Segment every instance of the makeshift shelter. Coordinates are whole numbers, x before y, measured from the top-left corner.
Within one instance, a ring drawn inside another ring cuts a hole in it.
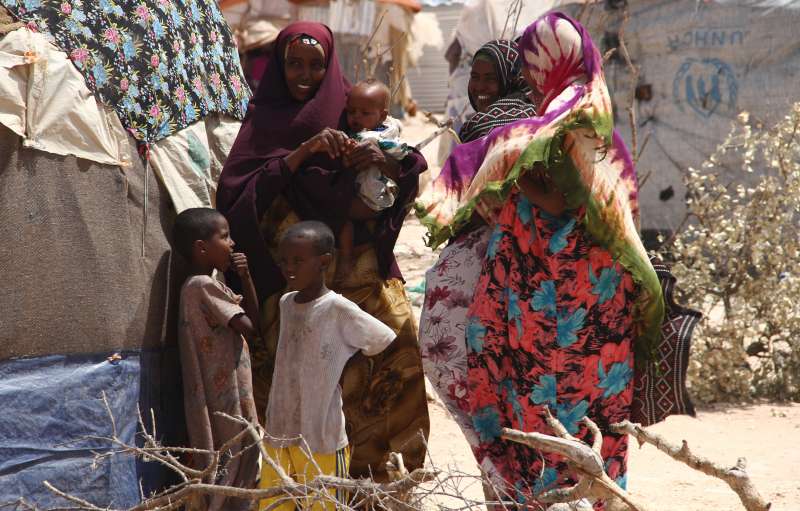
[[[110,455],[119,447],[104,438],[114,435],[131,445],[137,442],[139,408],[145,418],[153,411],[157,436],[170,445],[182,440],[183,405],[177,351],[177,291],[184,275],[183,263],[171,250],[168,242],[173,216],[183,208],[212,204],[217,178],[250,98],[230,32],[214,0],[103,0],[91,3],[0,0],[0,219],[0,266],[5,284],[0,299],[0,483],[0,504],[21,498],[40,508],[64,508],[68,503],[44,489],[43,480],[101,507],[131,507],[167,480],[162,465],[139,462],[129,455]]]
[[[443,111],[448,95],[448,89],[447,84],[450,73],[447,61],[444,57],[444,38],[442,44],[435,47],[426,47],[418,60],[416,67],[408,74],[407,78],[414,93],[414,99],[418,104],[420,108],[426,111],[439,113]],[[425,13],[433,15],[445,39],[450,37],[454,32],[463,8],[463,0],[423,0],[422,5]]]
[[[220,0],[219,5],[225,17],[233,31],[242,60],[242,64],[248,83],[252,89],[256,89],[267,65],[272,45],[280,31],[293,20],[293,6],[286,0]]]
[[[627,3],[629,20],[625,26],[624,38],[633,63],[639,70],[638,80],[634,83],[628,65],[619,54],[606,65],[606,74],[615,108],[617,127],[630,144],[632,138],[627,108],[632,104],[637,108],[637,138],[640,145],[648,139],[638,164],[640,176],[650,175],[640,192],[642,227],[649,234],[677,229],[685,214],[685,192],[683,177],[689,167],[698,168],[725,139],[739,113],[745,111],[768,126],[782,118],[800,95],[794,85],[800,69],[800,40],[790,36],[800,20],[800,1],[792,0],[639,0]],[[607,51],[618,43],[618,31],[623,21],[623,10],[606,3],[589,6],[582,14],[596,41],[602,41]],[[572,13],[581,10],[573,5]]]

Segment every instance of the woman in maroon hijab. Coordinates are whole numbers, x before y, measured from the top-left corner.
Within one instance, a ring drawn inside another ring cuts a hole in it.
[[[389,159],[372,143],[354,144],[339,128],[344,126],[343,114],[349,85],[341,72],[330,30],[322,24],[301,22],[289,25],[279,34],[269,63],[223,171],[217,194],[217,207],[229,220],[233,239],[248,258],[259,298],[262,302],[264,345],[252,347],[254,392],[260,416],[265,412],[278,336],[278,300],[287,287],[276,264],[277,240],[290,225],[301,220],[321,220],[339,233],[355,194],[355,174],[371,165],[377,165],[396,180],[401,191],[393,207],[368,221],[355,222],[355,270],[334,289],[395,330],[398,338],[386,351],[375,357],[356,356],[349,363],[341,380],[348,435],[352,448],[351,475],[385,477],[385,459],[390,451],[402,452],[409,468],[423,465],[425,450],[420,431],[427,437],[429,425],[423,375],[415,325],[393,250],[410,203],[416,197],[419,174],[428,168],[424,158],[415,151],[398,164]]]

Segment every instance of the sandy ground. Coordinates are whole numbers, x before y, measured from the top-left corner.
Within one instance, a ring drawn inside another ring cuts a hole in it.
[[[758,490],[771,503],[774,510],[800,510],[800,449],[797,445],[800,437],[800,405],[758,404],[757,405],[702,408],[696,418],[674,416],[650,429],[676,444],[685,439],[694,453],[711,459],[726,467],[734,465],[739,457],[746,458],[749,473]],[[630,451],[628,480],[631,492],[656,510],[670,511],[699,510],[732,510],[743,509],[736,496],[723,482],[699,473],[673,460],[648,444],[639,449],[633,441]],[[438,467],[452,466],[465,473],[478,474],[478,469],[470,450],[457,425],[439,403],[430,403],[431,423],[430,456]],[[431,266],[437,257],[423,243],[424,228],[413,218],[408,219],[401,234],[396,251],[407,282],[407,288],[418,317],[422,301],[421,287],[425,270]],[[405,137],[412,143],[422,140],[431,129],[430,125],[414,120],[406,123]],[[465,483],[464,494],[479,500],[483,493],[478,485]],[[424,152],[431,162],[438,149],[433,143]]]

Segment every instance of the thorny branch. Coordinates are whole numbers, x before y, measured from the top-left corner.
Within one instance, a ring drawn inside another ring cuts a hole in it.
[[[390,458],[395,476],[393,481],[386,483],[377,483],[369,479],[352,479],[322,475],[305,484],[293,480],[268,453],[264,447],[267,436],[261,428],[241,417],[218,413],[221,417],[241,425],[243,429],[216,451],[162,446],[143,426],[140,413],[139,419],[145,447],[131,446],[116,436],[116,424],[104,395],[103,400],[112,421],[112,438],[102,438],[118,447],[114,454],[132,454],[146,461],[159,462],[180,475],[185,482],[144,499],[141,503],[124,511],[140,511],[180,509],[192,499],[201,496],[215,495],[253,500],[281,497],[292,499],[312,499],[332,502],[342,509],[352,509],[348,502],[337,502],[328,490],[337,489],[349,493],[352,499],[370,508],[406,510],[411,508],[404,503],[415,487],[435,479],[438,475],[430,469],[417,469],[409,473],[405,468],[401,456],[395,454]],[[270,488],[250,489],[219,485],[206,482],[216,480],[216,474],[245,451],[257,446],[265,463],[269,464],[278,475],[281,484]],[[70,502],[76,510],[97,511],[114,511],[96,505],[45,481],[44,486],[54,494]],[[194,469],[179,462],[174,454],[187,453],[204,455],[211,460],[203,470]],[[246,435],[254,442],[221,463],[222,454],[227,452]],[[313,464],[309,449],[306,454]],[[109,454],[99,454],[101,460]],[[28,505],[23,500],[15,504]]]
[[[355,80],[359,81],[360,69],[362,62],[365,67],[366,78],[369,78],[371,75],[368,70],[369,69],[368,64],[369,64],[368,57],[372,42],[380,27],[381,26],[388,11],[384,9],[381,14],[365,44],[361,47],[361,59],[356,63],[355,70]]]
[[[629,100],[627,108],[631,130],[631,148],[632,152],[631,156],[635,165],[637,163],[640,155],[638,144],[638,131],[636,111],[636,89],[639,79],[640,71],[638,67],[633,64],[625,40],[625,29],[630,19],[628,11],[625,10],[622,24],[619,30],[619,50],[631,74],[631,88]]]
[[[178,510],[197,497],[215,495],[253,500],[276,498],[283,500],[313,500],[331,502],[341,509],[385,509],[391,511],[418,511],[429,508],[434,501],[440,509],[460,511],[488,505],[506,509],[507,504],[516,500],[502,484],[498,487],[488,474],[470,475],[449,467],[444,469],[437,467],[429,455],[428,468],[407,471],[401,454],[392,453],[386,463],[391,482],[377,483],[369,479],[352,479],[321,475],[304,484],[296,481],[286,474],[265,449],[264,442],[269,438],[259,426],[241,417],[217,413],[221,417],[243,426],[236,440],[248,435],[253,442],[245,450],[257,447],[263,458],[277,473],[281,484],[268,488],[246,489],[208,483],[202,478],[225,469],[224,465],[237,456],[230,457],[223,463],[221,453],[233,446],[233,440],[216,453],[198,449],[163,447],[144,429],[145,446],[141,448],[125,444],[118,438],[105,439],[120,447],[119,453],[131,454],[153,461],[160,461],[173,470],[184,472],[184,482],[144,499],[141,503],[124,511]],[[588,418],[582,419],[592,438],[591,445],[576,439],[545,409],[547,423],[556,435],[505,429],[501,433],[504,439],[527,445],[541,452],[555,453],[563,456],[578,481],[576,486],[548,491],[534,496],[542,504],[572,503],[582,500],[619,500],[633,511],[645,511],[646,507],[621,488],[605,472],[601,451],[603,437],[597,425]],[[611,427],[612,432],[634,436],[641,443],[651,443],[674,458],[702,472],[725,481],[739,496],[748,511],[766,511],[771,506],[763,501],[746,474],[744,460],[740,459],[735,467],[727,469],[691,453],[685,442],[680,448],[635,424],[626,421]],[[46,488],[54,494],[70,502],[74,507],[60,508],[88,511],[123,511],[102,508],[45,481]],[[202,470],[194,470],[176,461],[175,453],[202,453],[211,457],[210,465]],[[485,502],[465,497],[464,482],[483,485],[486,496]],[[0,510],[12,505],[16,509],[36,511],[36,507],[22,499],[1,505]],[[331,488],[350,492],[349,502],[338,502],[330,492]],[[442,498],[456,503],[456,507],[448,507],[438,503]]]
[[[452,127],[454,125],[455,119],[461,117],[464,113],[469,105],[466,105],[457,116],[448,118],[442,121],[438,120],[433,113],[426,111],[422,112],[427,122],[428,122],[437,126],[437,130],[420,142],[414,146],[416,150],[421,150],[437,138],[445,133],[449,133],[459,145],[461,142],[459,135]]]
[[[725,468],[710,460],[701,457],[691,452],[687,442],[683,440],[680,447],[666,440],[658,434],[648,431],[641,426],[627,421],[611,425],[611,431],[620,434],[627,434],[636,438],[640,445],[648,443],[654,446],[674,459],[681,462],[694,469],[723,481],[736,493],[747,511],[768,511],[772,505],[762,498],[750,479],[746,471],[746,462],[745,458],[739,458],[735,466],[731,468]]]
[[[565,458],[569,467],[576,475],[578,482],[575,486],[548,491],[536,496],[537,500],[546,503],[565,503],[586,498],[590,500],[603,500],[618,499],[624,502],[633,511],[645,511],[647,508],[636,500],[605,473],[604,463],[600,453],[602,437],[596,424],[587,417],[582,420],[593,435],[593,442],[590,446],[570,435],[564,426],[552,416],[548,408],[545,408],[546,422],[555,433],[556,437],[534,432],[526,433],[506,428],[502,432],[502,438],[524,444],[540,451],[559,454]]]

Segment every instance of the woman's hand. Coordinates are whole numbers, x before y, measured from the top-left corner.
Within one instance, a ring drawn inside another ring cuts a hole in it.
[[[398,166],[396,162],[386,156],[375,141],[369,140],[357,144],[348,152],[343,157],[343,162],[346,167],[351,168],[359,172],[364,171],[373,166],[378,167],[385,176],[396,180],[398,176]]]
[[[372,166],[377,166],[382,169],[387,160],[386,157],[375,142],[371,140],[367,140],[357,144],[346,153],[343,158],[343,162],[346,167],[355,169],[356,171],[361,172]]]
[[[307,140],[302,146],[311,154],[326,152],[332,160],[342,156],[353,148],[354,142],[341,131],[329,128],[325,128],[316,135]]]
[[[296,149],[287,155],[284,160],[290,171],[294,172],[309,158],[316,153],[327,153],[331,159],[336,159],[342,156],[351,150],[355,145],[355,141],[349,138],[341,131],[329,128],[325,128],[302,144]]]

